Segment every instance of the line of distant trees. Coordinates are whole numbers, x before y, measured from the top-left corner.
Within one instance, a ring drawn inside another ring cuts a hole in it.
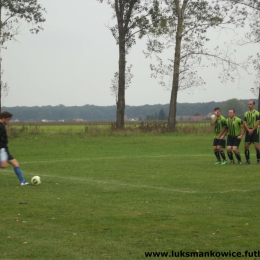
[[[57,106],[13,107],[3,107],[3,109],[13,113],[13,120],[26,121],[40,121],[44,120],[53,121],[65,120],[66,121],[76,120],[99,121],[115,121],[116,106],[97,106],[93,105],[73,106],[68,107],[63,105],[59,105]],[[238,116],[242,116],[247,109],[248,100],[231,99],[226,101],[220,102],[194,103],[177,103],[177,116],[181,117],[190,116],[205,116],[212,112],[215,107],[219,106],[226,117],[229,108],[234,108],[236,111]],[[169,104],[158,104],[156,105],[130,106],[126,106],[125,114],[129,120],[133,119],[137,120],[167,120],[167,114],[169,110]],[[256,100],[256,108],[258,104]]]

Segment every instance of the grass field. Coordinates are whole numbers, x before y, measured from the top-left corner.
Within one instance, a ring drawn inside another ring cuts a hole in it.
[[[215,160],[212,150],[212,134],[173,134],[159,135],[151,134],[103,136],[68,134],[36,134],[34,135],[22,135],[10,139],[9,147],[11,152],[19,161],[27,181],[34,175],[40,175],[43,183],[39,186],[25,186],[21,187],[11,167],[0,171],[1,208],[0,231],[0,259],[114,259],[146,259],[145,251],[210,251],[257,251],[260,245],[260,190],[259,186],[260,166],[255,164],[253,148],[251,148],[252,165],[214,165]],[[163,257],[149,257],[155,259],[163,259]]]

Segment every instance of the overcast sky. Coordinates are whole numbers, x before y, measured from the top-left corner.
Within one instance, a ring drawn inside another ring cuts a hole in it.
[[[8,83],[10,89],[8,95],[3,101],[3,106],[37,106],[52,105],[81,106],[87,104],[92,104],[102,106],[115,105],[115,98],[111,94],[110,88],[113,75],[118,69],[118,48],[110,31],[106,28],[106,24],[114,25],[115,20],[111,20],[113,10],[105,3],[101,4],[96,0],[37,0],[47,9],[46,21],[43,25],[44,30],[36,35],[30,34],[28,25],[22,24],[21,34],[16,37],[17,41],[7,43],[7,50],[2,50],[3,62],[2,67],[4,71],[3,81]],[[163,104],[170,103],[170,91],[165,90],[158,83],[156,79],[152,79],[149,64],[155,60],[146,59],[142,52],[146,46],[146,41],[138,41],[127,58],[129,64],[133,64],[132,72],[134,77],[130,86],[126,93],[126,105]],[[232,98],[247,99],[254,97],[250,90],[254,83],[255,73],[251,68],[251,76],[241,71],[241,80],[234,83],[221,84],[218,78],[218,70],[214,68],[203,70],[199,73],[206,82],[204,89],[196,89],[191,92],[187,91],[179,92],[178,102],[198,102],[221,101]],[[241,60],[250,55],[255,55],[260,47],[255,45],[241,47],[237,47],[238,53],[237,60]],[[220,37],[217,33],[211,35],[212,46],[234,36],[231,32],[223,32]]]

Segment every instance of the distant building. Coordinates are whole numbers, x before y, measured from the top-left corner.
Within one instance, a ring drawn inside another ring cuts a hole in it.
[[[78,118],[79,119],[74,119],[74,121],[79,122],[84,121],[84,119]]]
[[[209,112],[207,115],[208,118],[213,116],[216,115],[212,112]]]

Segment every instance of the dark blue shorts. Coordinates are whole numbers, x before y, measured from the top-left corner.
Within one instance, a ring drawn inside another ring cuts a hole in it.
[[[224,139],[220,139],[214,138],[213,142],[213,146],[221,146],[219,147],[225,148],[226,146],[226,140]]]
[[[258,129],[255,129],[252,135],[250,136],[246,130],[245,143],[259,143],[259,134]]]
[[[237,136],[228,136],[227,141],[227,146],[232,146],[230,147],[234,146],[239,147],[241,140],[242,139],[238,139]]]

